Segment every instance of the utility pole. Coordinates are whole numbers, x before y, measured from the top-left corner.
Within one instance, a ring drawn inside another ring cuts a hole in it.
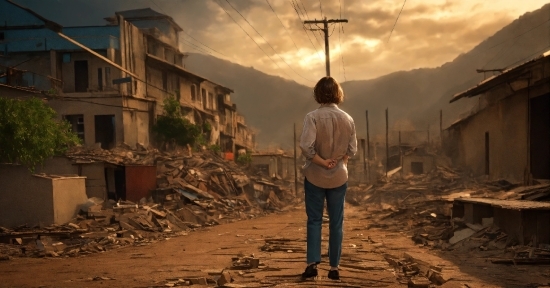
[[[367,180],[369,184],[371,179],[370,175],[371,171],[370,165],[371,153],[370,141],[369,132],[369,123],[368,110],[366,110],[366,142],[367,154],[366,156],[368,165],[367,168]]]
[[[389,167],[389,132],[388,107],[385,111],[386,125],[386,176],[387,178]]]
[[[295,191],[296,196],[298,196],[298,184],[297,159],[296,139],[296,123],[294,123],[294,140],[293,144],[294,148],[294,165]]]
[[[308,20],[304,21],[304,24],[323,24],[323,28],[315,29],[308,29],[312,31],[317,30],[321,30],[324,32],[325,40],[325,48],[326,68],[326,76],[330,76],[330,63],[329,46],[329,42],[328,38],[329,38],[328,24],[331,23],[346,23],[349,21],[346,19],[333,19],[327,20],[326,16],[323,20]]]
[[[440,139],[441,151],[443,148],[443,113],[441,108],[440,113]]]

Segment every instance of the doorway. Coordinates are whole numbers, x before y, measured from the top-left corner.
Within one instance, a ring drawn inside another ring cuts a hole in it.
[[[87,92],[88,90],[89,83],[87,82],[89,81],[88,76],[88,61],[82,60],[84,61],[75,61],[74,64],[75,86],[75,92]]]
[[[550,114],[548,112],[550,108],[550,93],[542,96],[537,97],[530,100],[530,162],[531,173],[535,179],[550,179]]]
[[[95,143],[101,143],[101,149],[110,149],[115,147],[115,115],[95,115]]]

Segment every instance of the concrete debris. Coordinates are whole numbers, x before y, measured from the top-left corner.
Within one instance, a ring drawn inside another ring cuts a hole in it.
[[[259,267],[260,265],[260,260],[256,258],[254,258],[254,254],[250,256],[240,257],[236,257],[232,258],[232,264],[231,269],[239,270],[248,269],[255,269]]]
[[[152,149],[141,148],[129,151],[128,147],[118,147],[112,150],[88,149],[78,147],[70,151],[66,156],[80,163],[100,161],[117,165],[157,165],[157,189],[151,192],[151,197],[142,199],[138,202],[106,200],[95,197],[89,198],[86,204],[82,205],[79,216],[65,225],[53,225],[41,228],[24,226],[8,228],[0,227],[0,254],[15,257],[70,257],[106,251],[129,245],[142,246],[176,236],[183,236],[194,230],[213,225],[258,217],[274,211],[283,211],[289,202],[296,201],[290,183],[279,180],[272,182],[258,176],[251,176],[250,172],[210,151],[196,152],[191,156],[175,153],[167,153]],[[255,259],[251,262],[253,266],[258,264]]]
[[[448,240],[449,244],[454,244],[459,242],[473,235],[476,231],[480,231],[479,230],[469,229],[471,228],[468,228],[460,230],[454,232],[454,236]]]
[[[515,261],[532,264],[541,264],[548,260],[543,252],[545,248],[543,244],[534,240],[521,245],[516,236],[510,236],[497,226],[492,216],[481,215],[475,224],[464,218],[453,217],[454,212],[453,203],[455,199],[475,197],[480,198],[491,198],[507,200],[522,200],[529,199],[546,200],[550,199],[550,184],[544,183],[526,187],[505,180],[489,181],[484,177],[474,178],[464,171],[443,166],[437,166],[429,173],[418,175],[403,175],[398,172],[394,173],[391,178],[382,177],[377,183],[370,185],[361,184],[348,189],[345,200],[352,205],[366,207],[370,224],[365,228],[370,229],[381,228],[391,232],[407,233],[416,244],[430,249],[453,250],[469,253],[487,251],[500,251],[508,256],[502,257],[494,263],[508,263]],[[539,250],[537,257],[512,256],[508,255],[512,247],[521,247]],[[435,284],[441,283],[446,277],[430,271],[421,274]],[[404,275],[410,276],[416,272],[407,268]],[[268,244],[261,249],[272,249]],[[412,283],[419,287],[424,284]]]

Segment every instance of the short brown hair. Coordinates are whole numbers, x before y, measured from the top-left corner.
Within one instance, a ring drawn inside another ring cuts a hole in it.
[[[329,103],[339,104],[343,102],[344,98],[344,94],[342,88],[336,80],[330,76],[325,76],[319,80],[315,86],[313,91],[315,100],[320,104],[331,104]]]

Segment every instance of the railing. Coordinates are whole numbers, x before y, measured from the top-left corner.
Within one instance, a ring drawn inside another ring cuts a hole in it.
[[[46,91],[50,93],[54,93],[56,91],[61,91],[62,87],[62,81],[49,76],[29,71],[10,68],[6,66],[0,65],[0,83],[3,84],[15,87],[23,87],[29,89],[33,89],[39,91]]]

